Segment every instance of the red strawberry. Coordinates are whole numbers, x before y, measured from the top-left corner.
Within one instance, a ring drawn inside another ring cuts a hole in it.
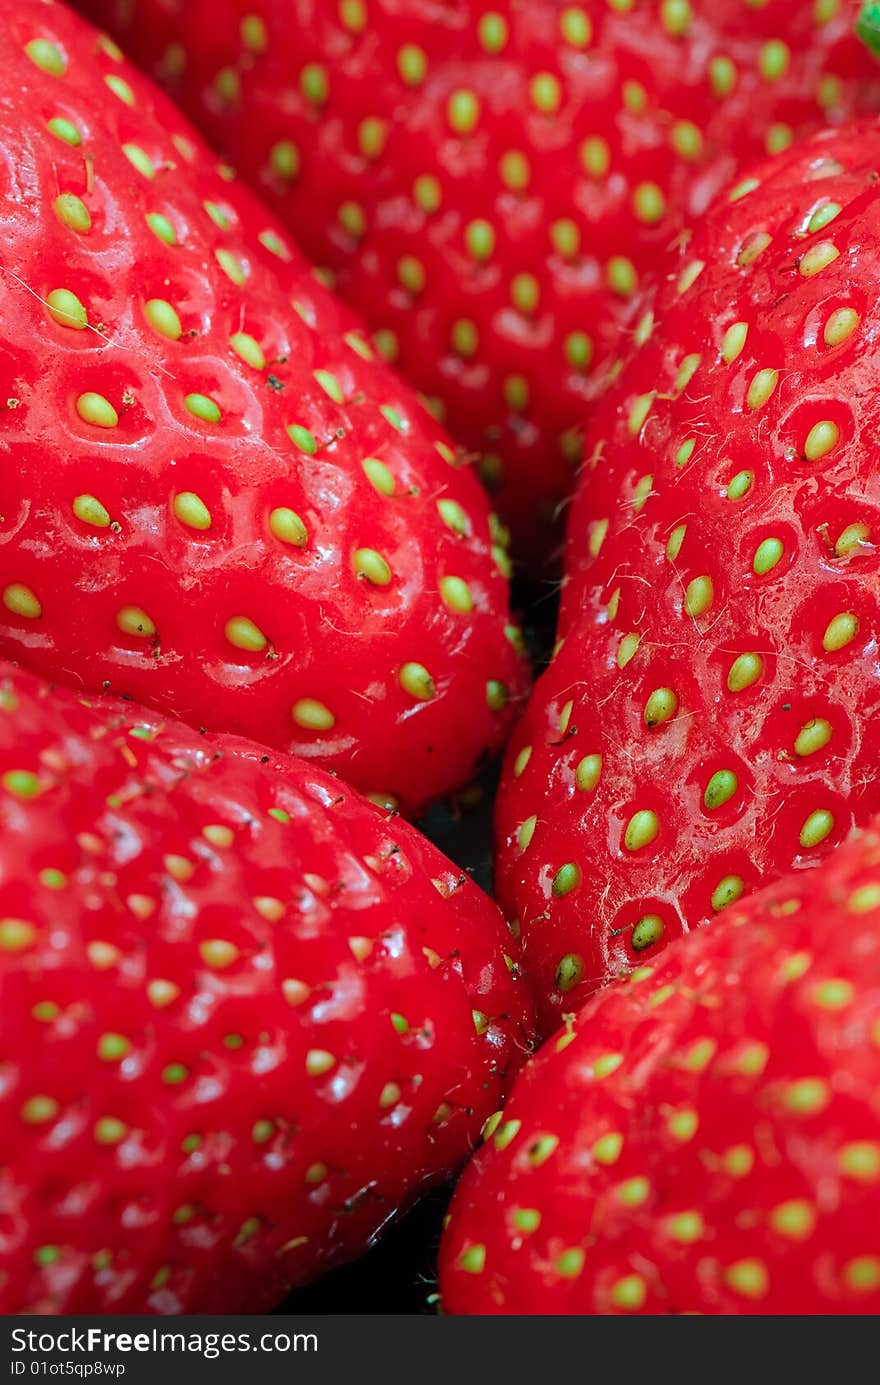
[[[475,479],[457,468],[443,434],[368,347],[356,322],[316,284],[302,260],[257,203],[218,173],[177,112],[100,37],[62,7],[29,0],[5,11],[0,56],[7,95],[0,118],[4,274],[0,321],[0,446],[4,459],[0,514],[0,651],[44,673],[132,695],[200,726],[246,734],[344,772],[358,786],[416,806],[465,780],[504,734],[524,675],[506,612],[506,583],[493,558],[486,501]]]
[[[538,1056],[518,1081],[505,1110],[488,1123],[493,1135],[462,1179],[441,1255],[441,1288],[447,1310],[466,1313],[849,1314],[880,1312],[880,828],[880,821],[864,836],[843,847],[813,876],[793,875],[732,910],[723,921],[670,949],[667,955],[596,997]]]
[[[500,894],[511,916],[520,917],[531,969],[538,977],[548,1026],[598,985],[752,889],[792,869],[805,869],[880,807],[880,663],[880,453],[878,272],[880,128],[874,126],[819,136],[759,170],[718,205],[695,234],[643,320],[646,340],[594,416],[583,482],[572,513],[562,627],[564,642],[513,741],[498,812]]]
[[[593,372],[616,351],[638,281],[654,271],[687,214],[699,213],[740,162],[786,146],[794,135],[880,103],[873,65],[850,34],[857,0],[584,0],[580,3],[468,0],[202,0],[84,0],[146,66],[161,76],[216,144],[280,210],[305,247],[370,322],[383,349],[423,391],[437,400],[458,440],[482,456],[481,469],[524,552],[533,556],[550,542],[549,522],[570,488]]]
[[[0,685],[0,1018],[3,1235],[0,1241],[0,1312],[238,1312],[266,1310],[292,1286],[363,1250],[394,1211],[463,1158],[525,1051],[530,1026],[527,1003],[502,954],[512,942],[494,905],[411,827],[385,815],[319,769],[236,738],[203,736],[126,702],[79,699],[4,665]]]

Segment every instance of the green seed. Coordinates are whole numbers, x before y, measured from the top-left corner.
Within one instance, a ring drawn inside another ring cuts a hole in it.
[[[832,313],[825,325],[823,335],[825,343],[830,347],[836,347],[846,340],[859,325],[860,319],[858,312],[851,308],[841,308]]]
[[[755,553],[753,561],[753,569],[756,575],[765,575],[773,569],[782,559],[784,552],[784,546],[781,540],[775,537],[771,537],[762,541]]]
[[[726,498],[734,502],[744,497],[752,487],[754,480],[754,472],[745,470],[736,474],[727,485]]]
[[[832,728],[829,722],[823,718],[814,718],[803,726],[799,732],[794,745],[795,753],[802,758],[813,754],[824,748],[832,738]]]
[[[737,792],[739,785],[738,776],[731,770],[719,770],[712,775],[706,787],[703,798],[705,808],[711,812],[727,803]]]
[[[335,717],[326,705],[319,701],[309,698],[298,699],[291,711],[292,718],[297,725],[306,730],[313,731],[326,731],[332,729],[335,724]]]
[[[662,919],[658,914],[650,913],[640,917],[633,929],[631,937],[631,945],[634,951],[642,951],[652,946],[660,940],[664,932],[664,924]]]
[[[208,396],[198,393],[192,393],[185,396],[184,403],[187,410],[195,417],[209,423],[219,423],[221,416],[221,411],[215,400]]]
[[[70,291],[65,289],[56,289],[47,294],[46,303],[51,316],[55,322],[62,326],[76,330],[84,330],[88,324],[87,310],[78,297]]]
[[[840,431],[838,425],[832,421],[823,421],[814,425],[807,437],[804,447],[804,454],[807,460],[811,462],[820,460],[835,448],[840,438]]]
[[[590,754],[581,759],[575,770],[575,782],[578,789],[582,791],[593,791],[598,784],[602,770],[602,754]]]
[[[76,410],[82,420],[90,425],[106,429],[114,428],[118,424],[119,420],[116,410],[104,396],[93,392],[86,392],[79,396],[76,402]]]
[[[734,693],[742,691],[751,686],[762,676],[764,666],[763,659],[758,653],[746,653],[739,656],[733,663],[728,673],[727,684],[729,691]]]
[[[716,887],[711,897],[711,905],[714,912],[719,912],[741,897],[745,888],[745,884],[741,877],[734,875],[728,875],[722,879]]]
[[[673,718],[678,711],[679,701],[676,693],[668,687],[661,687],[654,690],[650,695],[645,705],[644,714],[645,724],[650,728],[663,724]]]
[[[810,814],[804,823],[799,836],[800,845],[806,849],[814,847],[826,839],[834,829],[835,821],[833,815],[827,810],[819,809]]]
[[[399,674],[399,682],[404,691],[413,697],[421,701],[431,701],[436,695],[436,690],[433,680],[425,667],[419,663],[412,662],[402,665]]]
[[[585,973],[583,958],[577,954],[571,953],[562,957],[556,969],[555,976],[555,988],[561,993],[566,993],[577,985],[583,980]]]
[[[656,838],[660,830],[660,824],[657,815],[651,810],[638,810],[630,819],[627,825],[624,836],[624,846],[629,851],[634,852],[651,844]]]
[[[580,867],[575,863],[568,863],[559,868],[554,877],[551,888],[553,896],[557,898],[562,898],[578,888],[582,880],[582,873]]]
[[[823,647],[826,652],[834,652],[844,647],[852,641],[858,632],[859,624],[858,618],[853,613],[845,612],[834,616],[826,628],[823,638]]]

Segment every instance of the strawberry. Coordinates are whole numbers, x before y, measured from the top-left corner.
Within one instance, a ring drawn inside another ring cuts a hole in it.
[[[880,808],[880,666],[876,655],[880,625],[880,467],[877,448],[880,316],[877,305],[880,126],[820,135],[758,169],[715,206],[645,310],[643,340],[591,422],[587,464],[571,516],[568,582],[563,593],[562,644],[512,743],[498,809],[500,895],[512,918],[518,914],[549,1027],[599,984],[788,868],[805,869]]]
[[[550,523],[567,493],[580,452],[579,432],[598,372],[616,352],[640,280],[651,277],[687,215],[698,214],[740,163],[784,147],[795,135],[880,103],[875,70],[850,33],[857,0],[586,0],[570,6],[555,0],[458,0],[239,0],[83,0],[145,66],[161,77],[217,145],[281,212],[306,249],[371,324],[382,349],[439,407],[459,441],[481,458],[481,470],[530,561],[552,541]]]
[[[666,955],[602,992],[542,1050],[516,1083],[506,1109],[489,1120],[489,1138],[460,1183],[441,1255],[441,1288],[446,1309],[460,1313],[651,1314],[876,1314],[880,1309],[880,819],[861,837],[838,849],[815,875],[794,874],[736,907],[711,928],[675,944]]]
[[[3,1236],[0,1240],[0,1312],[245,1312],[271,1308],[290,1287],[363,1250],[399,1207],[462,1160],[525,1051],[530,1027],[528,1005],[503,956],[515,948],[495,906],[411,826],[386,815],[320,769],[237,738],[199,734],[127,702],[78,697],[4,665],[0,677],[0,1017]]]
[[[516,629],[508,623],[504,549],[493,546],[485,497],[475,478],[459,468],[441,430],[373,353],[356,321],[315,283],[309,268],[260,206],[224,175],[170,104],[122,60],[117,49],[61,6],[29,0],[8,10],[0,41],[7,96],[0,116],[4,269],[0,312],[0,446],[4,460],[0,515],[0,654],[92,689],[111,688],[205,727],[249,735],[341,771],[358,786],[414,808],[466,780],[505,733],[524,676]]]

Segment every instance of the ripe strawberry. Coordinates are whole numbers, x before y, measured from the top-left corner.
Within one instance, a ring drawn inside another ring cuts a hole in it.
[[[525,1051],[530,1027],[527,1003],[502,954],[512,943],[495,906],[412,827],[379,811],[320,769],[233,737],[202,736],[126,702],[79,699],[4,665],[0,679],[0,990],[3,1238],[0,1242],[0,1312],[230,1312],[268,1309],[292,1286],[363,1250],[395,1210],[462,1160]]]
[[[687,215],[699,213],[740,162],[786,146],[794,135],[880,104],[874,68],[851,34],[857,0],[582,0],[581,4],[415,0],[85,0],[85,8],[108,25],[141,62],[161,77],[217,145],[281,212],[307,250],[374,327],[381,348],[439,405],[458,440],[481,456],[482,471],[523,552],[533,557],[551,540],[550,522],[569,490],[594,373],[617,350],[639,280],[652,274]]]
[[[62,7],[28,0],[6,16],[0,46],[8,98],[0,115],[4,270],[0,325],[0,445],[4,461],[0,511],[0,650],[47,674],[125,693],[208,728],[250,735],[342,771],[355,785],[416,806],[467,779],[506,730],[524,674],[507,616],[506,581],[492,556],[488,511],[477,480],[457,467],[443,434],[371,351],[354,319],[328,296],[262,208],[211,167],[210,157],[167,101],[121,60],[118,50]]]
[[[562,645],[513,741],[499,807],[500,894],[511,916],[520,915],[531,970],[537,972],[548,1026],[595,987],[756,886],[808,866],[880,808],[880,665],[876,654],[880,625],[880,455],[877,451],[880,317],[877,306],[880,130],[877,125],[818,136],[758,171],[722,201],[699,228],[645,314],[642,344],[593,418],[583,481],[571,515],[568,583],[563,594]]]
[[[488,1123],[494,1133],[462,1179],[441,1255],[441,1288],[447,1310],[466,1313],[833,1314],[877,1313],[880,1308],[880,820],[864,836],[840,848],[814,876],[793,875],[731,910],[722,922],[674,946],[665,956],[600,994],[539,1054],[516,1084],[505,1111]]]

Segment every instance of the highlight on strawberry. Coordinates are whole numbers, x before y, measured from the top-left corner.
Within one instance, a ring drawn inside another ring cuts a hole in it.
[[[880,1128],[877,1093],[880,1080],[880,826],[879,821],[810,875],[796,874],[734,907],[721,919],[605,990],[544,1047],[515,1084],[508,1105],[487,1123],[486,1141],[459,1184],[441,1254],[441,1288],[446,1311],[473,1314],[876,1314],[880,1308]]]
[[[517,550],[534,570],[558,534],[554,526],[580,460],[580,434],[597,385],[630,329],[639,290],[661,269],[669,244],[738,169],[813,129],[880,108],[877,68],[852,33],[858,0],[505,0],[464,0],[442,5],[420,0],[228,0],[82,0],[83,7],[173,92],[216,146],[275,207],[328,278],[371,324],[378,346],[434,403],[458,440],[479,457],[482,475],[515,535]]]
[[[0,1249],[0,1309],[3,1313],[266,1312],[293,1286],[364,1250],[398,1209],[461,1162],[527,1051],[531,1011],[515,966],[516,948],[495,906],[426,840],[319,769],[232,737],[204,736],[128,702],[80,697],[4,665],[0,671],[0,1024],[4,1231]]]
[[[88,689],[128,694],[200,727],[246,734],[344,773],[357,786],[411,811],[468,781],[503,738],[526,680],[519,633],[509,616],[503,532],[492,528],[483,491],[424,408],[374,354],[359,323],[317,284],[308,266],[268,213],[232,180],[166,99],[122,59],[119,49],[60,5],[22,0],[1,27],[0,60],[10,97],[0,109],[3,251],[0,332],[0,653]]]

